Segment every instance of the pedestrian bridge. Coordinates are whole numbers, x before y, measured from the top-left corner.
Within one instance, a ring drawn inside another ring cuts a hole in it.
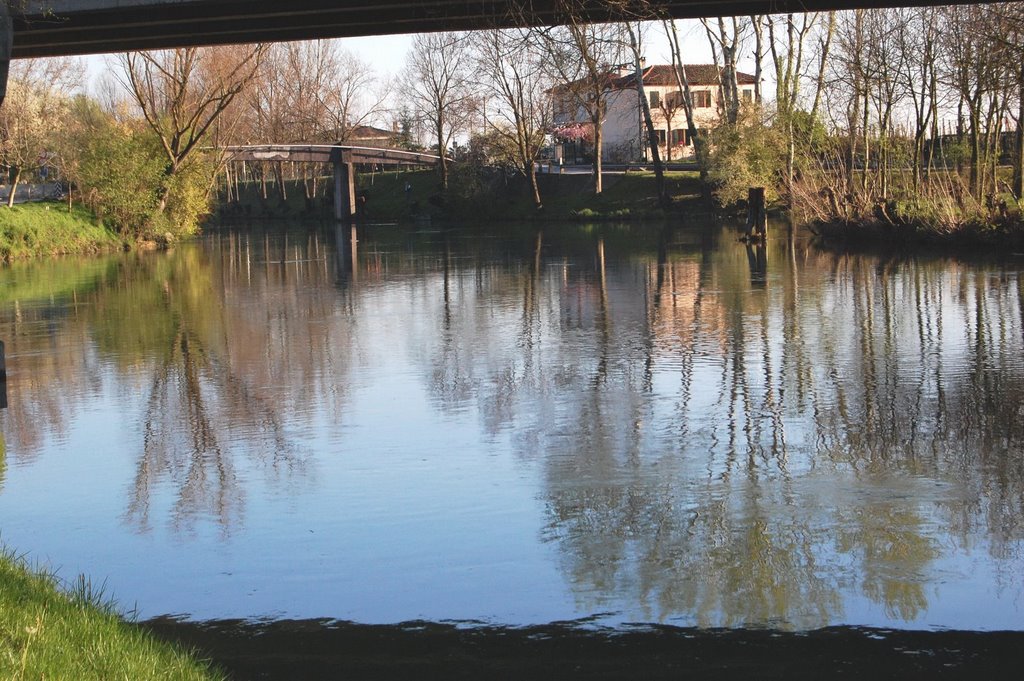
[[[440,156],[400,149],[341,145],[316,145],[288,144],[286,145],[247,145],[223,147],[219,149],[227,161],[247,161],[251,162],[264,161],[375,164],[389,166],[416,166],[433,165],[439,162]]]
[[[244,145],[219,148],[225,162],[252,162],[331,163],[333,171],[334,191],[334,213],[337,220],[350,220],[356,211],[355,178],[357,164],[371,164],[385,166],[415,166],[434,165],[440,162],[441,156],[399,149],[338,145]]]

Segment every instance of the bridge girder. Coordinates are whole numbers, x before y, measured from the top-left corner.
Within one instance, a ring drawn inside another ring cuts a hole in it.
[[[245,43],[503,27],[527,24],[554,24],[565,18],[558,13],[560,0],[109,0],[0,0],[10,7],[14,36],[12,58],[73,55],[218,44]],[[651,5],[664,16],[683,18],[811,11],[846,8],[938,4],[933,0],[651,0]],[[583,0],[588,19],[598,21],[620,18],[604,0]]]

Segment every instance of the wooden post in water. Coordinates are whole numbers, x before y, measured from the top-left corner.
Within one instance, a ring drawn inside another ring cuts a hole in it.
[[[747,233],[748,239],[765,241],[767,233],[767,214],[764,187],[750,187],[748,190],[748,204]]]

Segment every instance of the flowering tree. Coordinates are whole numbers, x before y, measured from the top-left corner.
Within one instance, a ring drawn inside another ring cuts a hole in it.
[[[72,60],[40,60],[12,61],[6,97],[0,110],[0,153],[4,163],[10,170],[11,187],[7,203],[9,207],[14,205],[17,188],[26,172],[36,170],[46,163],[54,149],[56,135],[63,125],[68,107],[68,94],[77,78]]]

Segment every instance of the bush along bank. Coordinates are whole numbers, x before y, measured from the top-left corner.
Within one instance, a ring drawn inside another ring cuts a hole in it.
[[[107,680],[111,679],[197,681],[221,681],[226,677],[205,662],[173,645],[162,642],[118,614],[114,605],[96,593],[83,578],[70,589],[61,590],[55,576],[31,570],[24,561],[5,551],[0,551],[0,679],[74,679],[78,681]]]

